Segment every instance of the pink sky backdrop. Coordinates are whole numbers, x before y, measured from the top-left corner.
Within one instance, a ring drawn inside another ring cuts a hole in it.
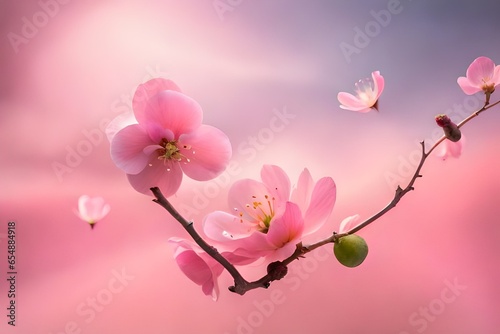
[[[159,75],[173,80],[204,108],[204,122],[226,131],[234,147],[232,168],[219,180],[202,183],[185,179],[173,203],[199,226],[204,215],[212,210],[227,209],[226,194],[231,183],[243,177],[258,178],[262,164],[280,164],[294,181],[306,166],[315,179],[329,175],[336,181],[338,196],[333,215],[316,239],[327,237],[345,217],[358,213],[365,219],[390,202],[396,188],[385,179],[391,174],[403,187],[409,179],[402,165],[418,150],[418,141],[430,137],[436,128],[433,118],[458,104],[470,111],[481,102],[464,94],[455,82],[475,58],[484,54],[500,64],[500,3],[494,0],[441,2],[401,0],[396,14],[392,14],[349,60],[342,53],[340,43],[354,44],[356,28],[374,27],[374,14],[391,7],[398,1],[228,1],[234,9],[219,16],[211,0],[76,1],[60,4],[54,0],[29,1],[1,3],[0,8],[0,148],[0,268],[3,276],[0,287],[1,333],[43,334],[226,333],[374,333],[395,334],[434,333],[494,333],[498,332],[500,213],[500,106],[488,111],[462,129],[468,140],[461,158],[442,161],[430,157],[415,188],[387,215],[359,233],[369,244],[370,252],[364,264],[352,270],[339,265],[329,245],[292,264],[287,279],[273,283],[268,290],[255,290],[242,297],[226,291],[232,280],[226,273],[221,278],[221,297],[216,304],[178,270],[166,239],[173,236],[187,236],[178,223],[148,197],[135,192],[109,158],[109,145],[99,125],[130,109],[130,99],[137,85]],[[379,69],[387,84],[379,103],[380,111],[363,114],[341,110],[336,99],[338,91],[353,91],[355,82]],[[17,327],[7,326],[7,247],[5,235],[8,221],[17,222]],[[104,197],[111,205],[111,213],[92,230],[73,213],[81,194]],[[86,132],[94,141],[83,157],[58,177],[52,163],[66,164],[68,150],[85,149]],[[40,21],[36,33],[15,49],[9,41],[9,33],[22,34],[25,18],[32,23],[34,15]],[[106,302],[94,314],[88,300],[98,297]],[[244,269],[249,278],[261,277],[263,267]],[[43,6],[53,15],[43,22]],[[120,284],[114,278],[122,272],[127,278]],[[269,131],[270,123],[279,125],[278,131]],[[117,292],[109,295],[109,283]],[[426,319],[424,308],[431,310]]]

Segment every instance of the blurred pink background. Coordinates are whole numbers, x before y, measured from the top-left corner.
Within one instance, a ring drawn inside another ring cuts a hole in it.
[[[359,213],[364,220],[391,201],[397,183],[405,186],[409,179],[405,169],[418,150],[418,141],[433,137],[435,115],[446,112],[462,120],[458,107],[469,113],[482,102],[463,94],[456,82],[475,58],[484,54],[500,64],[500,26],[498,1],[335,1],[96,1],[31,1],[3,2],[0,9],[0,127],[0,270],[7,277],[7,223],[15,220],[17,246],[16,327],[7,326],[8,287],[4,277],[0,286],[1,332],[30,334],[117,333],[374,333],[397,334],[430,333],[494,333],[498,332],[500,213],[500,107],[487,111],[464,128],[467,143],[461,159],[429,159],[415,188],[393,210],[361,233],[371,250],[364,264],[352,270],[337,263],[329,245],[292,264],[287,279],[273,283],[268,290],[254,290],[241,297],[226,290],[233,283],[226,273],[221,278],[221,296],[216,304],[178,270],[166,241],[171,236],[187,237],[177,222],[148,197],[135,192],[109,158],[109,145],[99,127],[130,108],[131,96],[138,84],[159,75],[173,80],[204,107],[204,122],[224,130],[233,142],[233,169],[215,182],[201,183],[185,179],[173,203],[199,226],[202,217],[211,210],[226,209],[226,194],[230,183],[244,177],[258,178],[262,163],[281,165],[294,181],[305,166],[316,179],[329,174],[337,182],[337,204],[329,223],[317,235],[317,239],[328,236],[346,216]],[[379,69],[387,81],[378,112],[360,114],[339,109],[336,96],[339,91],[353,91],[354,82]],[[111,213],[92,230],[74,214],[79,195],[102,196],[111,204]],[[248,278],[261,277],[263,267],[245,269]],[[279,131],[269,131],[271,122],[280,126]],[[54,164],[68,167],[56,173]],[[348,43],[353,53],[342,52]],[[79,154],[68,159],[69,151]]]

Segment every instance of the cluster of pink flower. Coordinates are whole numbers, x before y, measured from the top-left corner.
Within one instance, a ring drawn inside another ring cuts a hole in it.
[[[150,187],[158,186],[167,197],[177,193],[184,173],[195,180],[209,180],[223,172],[231,157],[231,145],[226,135],[214,127],[202,124],[202,110],[198,103],[180,91],[179,87],[169,80],[153,79],[139,86],[133,98],[134,114],[129,117],[118,117],[109,125],[107,133],[111,143],[111,157],[115,164],[126,173],[130,183],[139,192],[150,194]],[[267,165],[261,169],[261,181],[246,179],[235,182],[229,191],[229,206],[231,212],[216,211],[205,216],[202,226],[206,237],[223,250],[221,254],[234,265],[244,265],[261,260],[269,262],[282,260],[291,255],[302,238],[320,229],[332,212],[336,196],[336,187],[332,178],[324,177],[315,182],[307,169],[303,170],[293,190],[288,175],[280,167]],[[217,281],[223,270],[223,266],[192,242],[178,238],[172,238],[168,241],[175,247],[175,259],[180,268],[192,281],[201,286],[204,293],[216,299],[219,291]],[[490,58],[479,57],[469,66],[466,76],[458,78],[458,84],[467,95],[483,91],[486,95],[488,104],[489,96],[500,82],[500,66],[496,66]],[[341,108],[364,113],[377,108],[377,102],[384,89],[384,77],[376,70],[369,79],[359,81],[356,85],[356,95],[342,92],[337,95]],[[92,224],[106,215],[109,210],[102,199],[91,199],[83,196],[80,201],[80,217]],[[459,157],[462,149],[463,137],[454,141],[446,140],[439,155]],[[340,234],[357,223],[359,217],[355,215],[347,218],[340,224]]]
[[[485,93],[487,103],[489,103],[489,97],[494,92],[495,88],[500,82],[500,65],[496,66],[494,62],[489,58],[483,56],[474,60],[468,68],[466,73],[466,77],[459,77],[457,81],[459,85],[465,94],[470,95],[483,91]],[[372,78],[360,80],[356,85],[356,96],[345,92],[338,93],[338,99],[341,104],[340,108],[364,113],[377,108],[378,100],[384,89],[384,80],[379,71],[372,72]],[[465,140],[463,136],[457,141],[452,141],[447,138],[436,153],[436,155],[444,159],[449,156],[457,158],[461,155],[462,150]]]

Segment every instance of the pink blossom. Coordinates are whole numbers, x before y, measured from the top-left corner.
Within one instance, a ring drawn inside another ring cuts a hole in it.
[[[92,198],[86,195],[79,196],[78,205],[78,210],[76,213],[78,217],[87,222],[94,228],[94,224],[102,219],[109,213],[110,209],[110,205],[106,203],[102,197],[94,197]]]
[[[325,177],[314,183],[308,170],[304,169],[299,178],[297,186],[292,193],[289,179],[283,170],[277,166],[265,165],[261,171],[262,182],[249,179],[237,181],[231,188],[228,195],[230,208],[234,208],[234,213],[229,213],[218,211],[208,214],[203,221],[205,234],[210,238],[223,243],[236,255],[251,258],[265,257],[268,261],[281,260],[293,253],[295,246],[304,237],[316,231],[326,222],[334,206],[336,195],[336,187],[334,181],[329,177]]]
[[[339,230],[339,234],[348,232],[351,229],[357,226],[360,218],[359,214],[358,214],[351,216],[347,217],[340,223]]]
[[[183,273],[193,282],[201,286],[204,294],[212,297],[215,302],[218,299],[219,291],[218,279],[224,270],[223,266],[200,248],[196,243],[180,238],[171,238],[167,241],[174,246],[174,257],[176,262]],[[223,252],[221,255],[225,257],[228,261],[234,265],[241,265],[250,263],[254,260],[236,255],[229,252]]]
[[[163,79],[152,79],[138,87],[133,98],[133,109],[136,122],[126,115],[122,115],[108,127],[107,135],[111,140],[111,157],[115,164],[127,174],[130,183],[138,191],[150,195],[150,188],[157,185],[166,197],[173,195],[179,189],[184,173],[191,178],[200,181],[208,180],[216,177],[225,169],[231,156],[231,145],[227,136],[217,128],[202,124],[203,111],[195,100],[180,92],[179,88],[171,81]]]
[[[460,140],[456,142],[453,142],[447,139],[446,139],[436,148],[435,155],[445,161],[448,157],[459,158],[462,152],[463,147],[465,143],[465,138],[463,134]]]
[[[186,240],[178,238],[172,238],[168,240],[174,247],[174,257],[181,271],[193,282],[202,287],[202,290],[205,295],[210,295],[214,301],[217,300],[219,294],[218,277],[223,273],[223,266],[216,261],[202,250],[199,246],[192,243]]]
[[[457,81],[460,87],[461,87],[465,94],[471,95],[483,90],[486,94],[491,94],[496,86],[500,83],[500,65],[495,66],[495,63],[488,57],[481,56],[475,59],[468,68],[466,73],[466,77],[459,77]]]
[[[371,78],[360,80],[355,84],[356,90],[356,96],[346,92],[342,92],[338,93],[338,101],[341,103],[340,108],[348,110],[361,112],[364,113],[369,112],[372,108],[377,110],[377,102],[384,89],[384,79],[378,70],[371,73]]]

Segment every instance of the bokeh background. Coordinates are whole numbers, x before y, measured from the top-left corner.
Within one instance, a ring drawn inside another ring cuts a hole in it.
[[[220,300],[215,303],[177,269],[167,238],[186,235],[176,222],[147,196],[135,192],[109,158],[109,145],[101,129],[106,122],[130,109],[130,99],[137,85],[153,77],[169,77],[204,107],[204,121],[225,131],[234,145],[232,170],[216,181],[201,183],[186,179],[172,202],[199,226],[202,217],[212,210],[227,209],[226,196],[230,183],[245,177],[258,178],[262,164],[278,164],[295,180],[305,166],[316,177],[333,176],[338,188],[337,203],[331,218],[316,238],[327,237],[344,217],[358,213],[365,219],[390,202],[397,184],[405,186],[419,149],[418,141],[435,137],[434,115],[446,112],[458,120],[481,105],[481,97],[466,97],[455,81],[475,58],[484,54],[500,64],[500,1],[469,1],[393,0],[335,1],[155,0],[99,1],[2,1],[0,11],[0,204],[1,332],[30,334],[173,333],[374,333],[397,334],[430,333],[497,333],[499,328],[500,182],[500,107],[489,110],[463,128],[467,141],[460,159],[428,159],[414,190],[381,219],[359,233],[369,242],[370,253],[364,264],[352,270],[337,263],[329,245],[292,264],[288,277],[265,290],[254,290],[241,297],[227,291],[231,277],[222,275]],[[386,88],[379,102],[380,111],[363,114],[341,110],[335,97],[339,91],[352,91],[356,81],[378,69],[386,79]],[[17,263],[16,327],[7,326],[7,222],[16,221]],[[79,195],[104,196],[112,210],[93,230],[74,213]],[[246,268],[248,278],[259,278],[264,268]],[[122,276],[122,285],[116,283],[116,276]]]

